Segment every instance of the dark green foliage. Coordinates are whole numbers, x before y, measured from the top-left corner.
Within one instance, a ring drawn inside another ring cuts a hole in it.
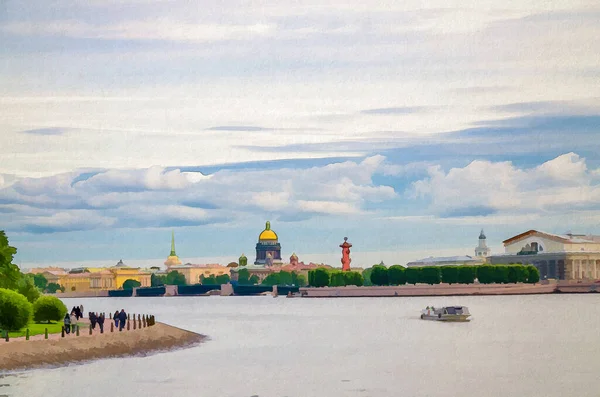
[[[473,266],[459,266],[458,269],[458,283],[463,284],[470,284],[474,283],[475,277],[476,279],[477,272],[476,268]]]
[[[175,270],[174,270],[172,271],[171,271],[166,275],[165,284],[170,285],[186,285],[186,281],[185,276],[181,273],[180,273]]]
[[[442,281],[443,283],[454,284],[459,283],[459,266],[443,266],[441,269],[441,275]]]
[[[494,279],[495,283],[504,283],[504,284],[509,282],[509,266],[500,265],[495,267],[494,271],[495,269]]]
[[[493,266],[487,265],[479,265],[481,266],[477,266],[477,278],[480,284],[487,284],[494,283],[495,279],[495,271]]]
[[[62,320],[67,312],[67,308],[61,300],[53,296],[42,296],[35,301],[33,305],[33,315],[34,321],[39,322],[43,322],[58,321]]]
[[[405,269],[403,266],[397,265],[393,265],[388,268],[388,281],[390,285],[401,285],[406,284],[406,278]]]
[[[381,286],[385,285],[389,285],[388,272],[388,268],[382,265],[376,265],[372,267],[371,278],[371,282],[375,285]]]
[[[330,278],[329,286],[331,287],[335,287],[344,286],[346,285],[345,281],[344,272],[340,270],[334,270],[329,272]]]
[[[405,270],[406,283],[408,284],[412,284],[416,285],[417,283],[421,282],[421,268],[414,267],[410,267]]]
[[[151,275],[151,287],[156,287],[163,286],[165,283],[166,276],[164,276],[158,275],[154,273],[152,274]]]
[[[538,270],[535,266],[531,265],[526,266],[526,268],[528,272],[527,283],[534,284],[540,281],[540,275]]]
[[[262,281],[261,285],[267,285],[271,286],[275,285],[290,286],[306,286],[306,281],[305,277],[294,272],[281,271],[279,272],[270,274]]]
[[[238,284],[243,285],[253,285],[258,284],[259,280],[258,276],[254,275],[250,275],[249,271],[246,268],[242,269],[238,272]]]
[[[32,277],[23,276],[18,280],[16,291],[27,298],[27,300],[31,303],[35,302],[40,296],[40,292],[38,288],[34,284]]]
[[[231,280],[229,275],[227,274],[223,274],[215,277],[215,279],[216,283],[220,285],[229,283]]]
[[[364,270],[363,269],[362,275],[364,282],[363,286],[369,286],[373,285],[370,277],[372,273],[372,267]]]
[[[18,267],[12,263],[13,258],[17,251],[16,247],[9,246],[9,242],[4,231],[0,231],[0,288],[5,288],[13,290],[17,290],[17,285],[19,281],[23,276]]]
[[[426,283],[431,285],[435,284],[439,284],[441,281],[441,268],[436,266],[430,266],[426,267],[421,267],[421,279],[423,283]]]
[[[32,314],[32,305],[24,296],[14,291],[2,288],[0,288],[0,328],[15,331],[20,329],[26,326],[31,318]]]
[[[257,275],[253,275],[248,279],[248,283],[251,285],[254,285],[259,283],[259,277]]]
[[[60,290],[61,290],[61,286],[59,284],[55,283],[49,283],[46,288],[46,291],[49,293],[55,293]]]
[[[123,288],[124,290],[128,290],[142,286],[140,285],[142,284],[138,281],[133,279],[126,279],[123,284]]]
[[[33,281],[35,286],[39,289],[43,291],[47,288],[48,282],[47,278],[42,274],[41,273],[33,275]]]
[[[507,266],[508,270],[508,283],[523,283],[527,282],[529,274],[527,267],[520,265],[511,265],[513,264]]]
[[[363,278],[362,274],[356,271],[345,271],[347,272],[343,272],[345,284],[346,285],[363,286],[364,282],[364,278]]]
[[[325,287],[329,285],[330,279],[330,275],[328,270],[322,267],[309,271],[309,275],[310,285],[313,287]]]

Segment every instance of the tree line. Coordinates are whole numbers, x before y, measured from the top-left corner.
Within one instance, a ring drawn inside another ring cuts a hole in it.
[[[58,298],[50,296],[41,296],[41,291],[47,290],[48,284],[46,279],[41,275],[24,274],[20,271],[19,267],[12,263],[14,256],[17,252],[16,248],[9,245],[8,239],[4,231],[0,231],[0,329],[4,331],[16,331],[26,326],[30,321],[41,322],[59,321],[67,312],[67,308]]]
[[[509,264],[511,265],[445,266],[441,267],[435,266],[414,267],[406,268],[400,265],[395,265],[388,267],[381,265],[376,265],[371,268],[364,270],[362,274],[355,271],[343,272],[339,270],[332,270],[324,268],[319,268],[309,271],[308,284],[314,287],[357,285],[357,286],[370,285],[382,286],[411,284],[415,285],[419,283],[432,285],[441,283],[456,284],[471,284],[477,281],[482,284],[499,283],[503,284],[514,283],[529,283],[533,284],[539,282],[539,271],[534,265]]]

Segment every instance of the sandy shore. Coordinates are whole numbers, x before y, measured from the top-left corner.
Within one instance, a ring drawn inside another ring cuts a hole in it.
[[[23,338],[13,339],[7,343],[0,339],[0,372],[21,369],[28,369],[46,366],[58,366],[96,359],[137,355],[146,355],[153,352],[189,347],[203,341],[206,337],[202,335],[157,322],[154,326],[141,329],[110,333],[110,324],[103,334],[99,334],[98,329],[90,336],[88,329],[81,329],[79,338],[72,334],[61,338],[60,334],[52,335],[48,340],[44,340],[43,336],[27,341]]]

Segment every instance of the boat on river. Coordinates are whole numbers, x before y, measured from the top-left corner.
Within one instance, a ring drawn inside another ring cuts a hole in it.
[[[421,319],[426,320],[439,321],[462,322],[466,322],[470,321],[470,317],[471,315],[468,308],[465,306],[452,306],[436,308],[432,306],[430,308],[429,306],[421,311]]]

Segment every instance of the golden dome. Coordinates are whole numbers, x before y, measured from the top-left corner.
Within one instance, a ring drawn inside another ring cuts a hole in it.
[[[267,220],[265,229],[259,236],[259,240],[278,240],[278,237],[276,233],[270,229],[270,222],[268,221]]]

